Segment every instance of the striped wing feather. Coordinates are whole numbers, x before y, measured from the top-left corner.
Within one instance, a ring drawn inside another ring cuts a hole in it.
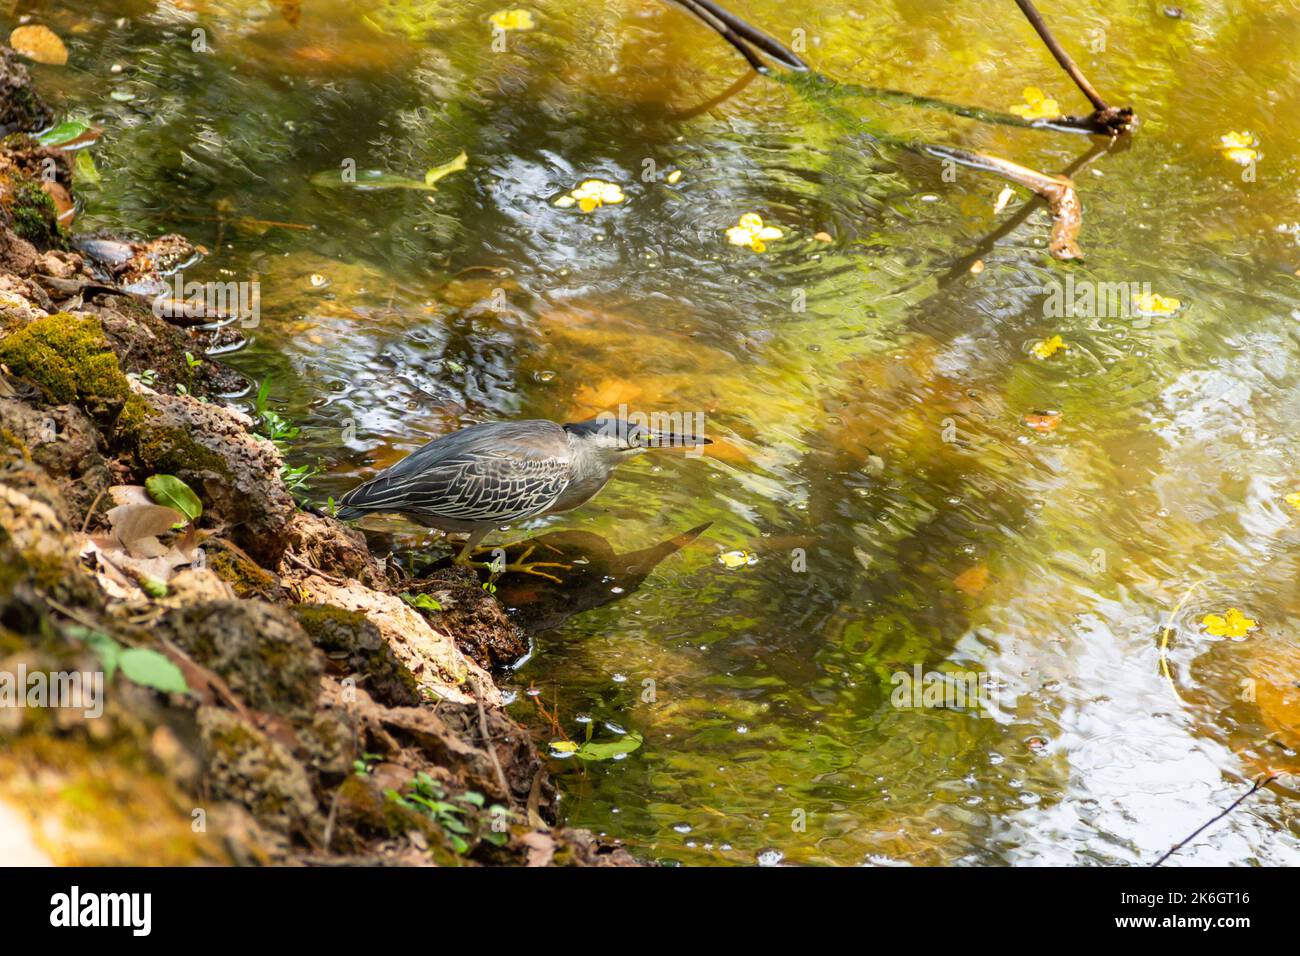
[[[571,478],[566,434],[559,426],[546,420],[477,425],[434,440],[392,467],[342,497],[338,505],[366,510],[431,515],[459,521],[502,523],[542,512],[554,503]]]

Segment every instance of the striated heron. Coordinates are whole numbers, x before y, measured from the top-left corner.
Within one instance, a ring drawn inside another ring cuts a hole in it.
[[[547,420],[487,423],[471,426],[433,440],[388,469],[340,497],[337,517],[346,521],[374,513],[397,513],[427,527],[469,535],[454,561],[468,565],[473,549],[495,528],[538,515],[571,510],[588,501],[604,487],[618,464],[651,448],[693,446],[712,443],[702,436],[665,433],[605,417],[563,426]],[[510,570],[529,571],[522,558]]]

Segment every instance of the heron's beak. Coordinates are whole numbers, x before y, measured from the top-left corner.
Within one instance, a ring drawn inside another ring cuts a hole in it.
[[[703,445],[712,444],[712,440],[706,437],[690,435],[680,435],[676,433],[655,431],[648,434],[645,447],[650,448],[695,448]]]

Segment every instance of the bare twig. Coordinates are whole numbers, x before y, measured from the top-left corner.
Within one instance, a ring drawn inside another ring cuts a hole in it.
[[[996,175],[1032,190],[1047,201],[1053,218],[1049,249],[1053,257],[1066,260],[1081,258],[1082,252],[1077,243],[1077,236],[1082,225],[1082,208],[1073,181],[1069,177],[1045,174],[995,156],[942,145],[921,144],[913,149]]]
[[[769,67],[753,48],[768,54],[781,65],[796,72],[809,69],[803,60],[782,44],[709,0],[674,0],[716,32],[739,52],[756,72],[768,74]]]
[[[493,766],[504,797],[509,798],[512,792],[507,782],[490,735],[485,712],[482,701],[482,693],[481,686],[476,678],[470,678],[478,713],[479,726],[487,752]]]
[[[1176,844],[1152,864],[1152,868],[1161,866],[1167,859],[1213,824],[1224,817],[1249,797],[1276,779],[1278,775],[1274,773],[1262,775],[1247,792],[1243,794],[1217,815],[1198,828],[1183,840]]]
[[[1128,129],[1132,125],[1133,113],[1132,108],[1116,108],[1109,106],[1083,74],[1075,61],[1056,39],[1030,0],[1015,0],[1018,6],[1058,62],[1093,106],[1095,111],[1087,118],[1062,117],[1069,125],[1078,124],[1091,127],[1092,131],[1114,136]]]

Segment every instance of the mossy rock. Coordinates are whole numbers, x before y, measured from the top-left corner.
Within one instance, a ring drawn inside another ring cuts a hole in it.
[[[32,322],[0,341],[0,361],[14,373],[35,383],[53,404],[78,403],[99,421],[110,420],[125,406],[131,389],[97,319],[58,313]]]
[[[318,653],[293,617],[286,610],[260,601],[225,600],[205,602],[170,610],[156,625],[199,663],[217,672],[250,708],[280,715],[304,724],[310,722],[315,710],[323,667]]]
[[[360,674],[362,687],[376,700],[389,706],[414,706],[422,702],[418,683],[411,671],[399,661],[382,637],[377,627],[362,613],[323,604],[302,604],[294,607],[293,612],[313,643],[324,652],[330,673],[341,678]]]

